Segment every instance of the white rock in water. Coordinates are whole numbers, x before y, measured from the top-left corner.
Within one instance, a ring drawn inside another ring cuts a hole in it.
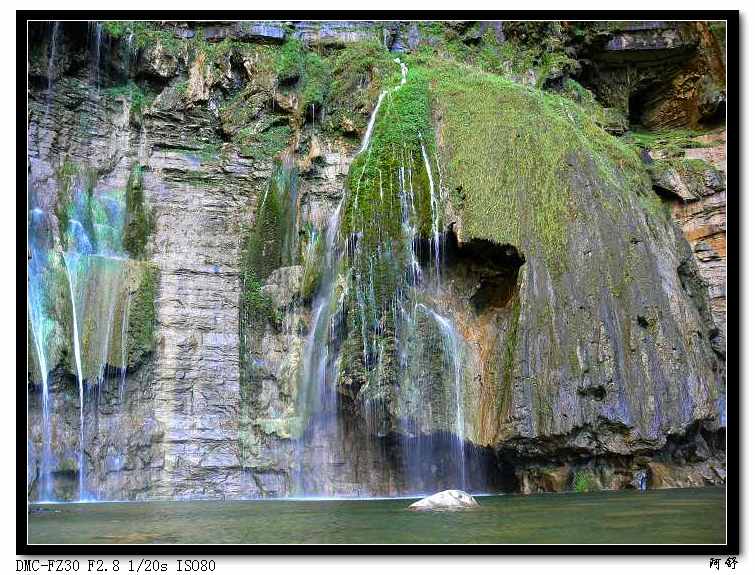
[[[424,498],[416,502],[409,506],[410,510],[418,511],[433,510],[459,510],[479,507],[478,502],[469,494],[463,491],[457,490],[446,490]]]

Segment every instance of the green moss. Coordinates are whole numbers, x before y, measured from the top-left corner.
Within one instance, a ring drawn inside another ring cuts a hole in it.
[[[303,71],[303,64],[305,51],[301,42],[297,39],[291,38],[282,46],[278,54],[276,65],[276,73],[279,81],[285,83],[299,78]]]
[[[520,85],[500,77],[446,64],[436,65],[431,69],[431,85],[434,107],[438,109],[442,118],[441,127],[442,155],[448,168],[448,184],[455,207],[463,216],[462,239],[481,238],[521,247],[532,240],[523,234],[534,234],[552,273],[560,273],[566,268],[565,253],[568,226],[579,214],[571,196],[570,174],[582,163],[592,165],[602,180],[633,192],[648,182],[647,174],[635,149],[602,130],[591,113],[570,99]]]
[[[137,124],[140,124],[143,113],[150,107],[155,98],[154,94],[145,92],[141,86],[130,80],[127,84],[112,87],[103,91],[104,94],[113,99],[121,97],[126,98],[131,103],[131,111]]]
[[[178,96],[182,98],[186,97],[188,90],[188,81],[184,80],[185,81],[178,82],[175,87],[175,91]]]
[[[102,21],[103,29],[107,35],[113,38],[119,39],[130,36],[133,38],[133,44],[136,49],[143,49],[156,44],[160,44],[165,51],[173,55],[179,55],[184,42],[175,36],[172,30],[157,21]]]
[[[263,283],[274,270],[284,265],[293,265],[298,252],[295,230],[292,224],[296,218],[295,194],[296,175],[292,166],[277,162],[268,189],[260,201],[255,218],[254,224],[247,233],[242,252],[241,270],[242,290],[241,314],[243,323],[253,326],[268,324],[277,325],[281,322],[271,300],[262,290]]]
[[[305,113],[312,107],[319,108],[324,104],[331,81],[331,76],[332,72],[328,61],[324,59],[317,54],[309,51],[303,59],[303,70],[301,92],[301,105]]]
[[[141,363],[154,350],[156,338],[156,304],[159,275],[159,270],[155,264],[141,263],[141,274],[138,286],[131,297],[128,314],[128,346],[128,366],[132,367]]]
[[[429,237],[434,224],[440,227],[440,209],[437,214],[438,221],[432,221],[430,177],[435,183],[434,192],[437,198],[439,192],[435,153],[434,135],[431,124],[428,80],[423,70],[409,70],[406,84],[387,93],[377,115],[369,147],[355,159],[351,166],[347,180],[348,192],[344,208],[341,231],[345,236],[359,238],[358,249],[352,254],[351,261],[358,281],[370,282],[374,295],[369,299],[376,317],[389,308],[396,292],[402,284],[411,248],[407,243],[402,226],[403,210],[407,211],[410,222],[421,236]],[[427,171],[422,152],[424,146],[431,172]]]
[[[349,192],[343,222],[345,233],[357,232],[370,233],[370,228],[382,228],[376,232],[395,239],[400,232],[401,216],[399,170],[404,169],[406,186],[411,169],[412,180],[417,186],[413,188],[415,201],[419,202],[420,220],[416,222],[421,231],[427,236],[432,223],[429,219],[429,179],[425,168],[421,150],[422,142],[429,157],[433,159],[435,151],[435,140],[430,119],[430,103],[427,77],[421,70],[409,72],[406,84],[399,89],[388,93],[384,99],[375,122],[369,148],[355,159],[349,172],[348,181]]]
[[[701,148],[718,145],[715,142],[707,143],[694,139],[705,133],[689,129],[683,128],[673,129],[654,131],[635,131],[627,133],[625,137],[626,141],[640,149],[644,149],[654,151],[663,151],[667,157],[683,156],[683,150],[687,148]]]
[[[287,124],[285,125],[273,125],[263,129],[262,131],[257,131],[253,125],[239,130],[233,138],[233,141],[239,145],[239,150],[242,156],[249,157],[260,160],[273,158],[287,147],[289,141],[292,135],[292,130]]]
[[[579,493],[586,493],[586,492],[599,490],[599,485],[597,480],[593,474],[585,470],[580,470],[575,473],[573,480],[573,486],[575,491]]]
[[[126,35],[129,31],[130,27],[130,23],[126,21],[103,21],[103,28],[106,33],[113,38],[120,38]]]
[[[246,268],[242,272],[242,317],[245,318],[245,324],[250,326],[270,324],[276,324],[278,319],[276,310],[270,297],[262,291],[262,285],[260,281],[256,276],[253,270]]]
[[[328,67],[333,70],[326,100],[326,118],[325,125],[328,130],[335,132],[340,131],[345,123],[352,123],[355,130],[361,131],[366,125],[368,116],[381,89],[386,86],[392,86],[398,83],[398,66],[392,62],[392,56],[388,50],[378,42],[358,42],[349,45],[328,57]]]
[[[142,183],[142,167],[135,163],[128,180],[126,190],[126,213],[124,227],[123,247],[133,258],[143,258],[145,254],[145,249],[149,236],[154,232],[154,218],[150,208],[146,205]]]
[[[426,40],[420,48],[420,53],[436,59],[452,61],[519,81],[527,74],[533,74],[536,85],[541,88],[548,79],[573,73],[578,63],[566,51],[560,24],[556,22],[506,22],[505,40],[499,40],[491,26],[480,36],[475,24],[472,28],[461,29],[455,24],[443,22],[426,22],[419,25]]]

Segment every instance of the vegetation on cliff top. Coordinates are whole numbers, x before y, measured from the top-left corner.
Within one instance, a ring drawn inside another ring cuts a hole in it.
[[[522,247],[527,241],[525,231],[536,236],[551,271],[563,271],[568,224],[577,216],[577,207],[572,197],[570,173],[582,162],[593,163],[603,181],[635,192],[648,185],[648,176],[639,156],[634,148],[605,132],[596,122],[591,110],[559,95],[528,87],[498,76],[459,66],[421,58],[414,64],[427,66],[430,71],[430,85],[434,107],[440,114],[439,139],[440,151],[454,207],[462,216],[461,239],[481,238]]]
[[[431,186],[430,181],[438,182],[435,154],[434,136],[431,123],[429,85],[424,70],[409,70],[406,83],[386,93],[376,117],[369,145],[352,163],[347,180],[348,191],[342,219],[341,232],[347,237],[357,239],[358,247],[351,257],[356,276],[370,282],[373,293],[371,304],[379,310],[388,307],[401,283],[407,263],[407,243],[413,240],[402,236],[406,233],[402,226],[405,216],[421,237],[429,238],[434,224],[439,226],[440,213],[435,213],[437,221],[433,222],[433,216],[431,192],[438,196],[438,185]],[[430,167],[429,174],[424,160],[423,147]]]

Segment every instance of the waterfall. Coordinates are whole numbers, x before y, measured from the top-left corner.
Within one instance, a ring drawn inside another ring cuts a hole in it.
[[[50,500],[51,490],[50,480],[51,458],[51,434],[50,411],[49,377],[45,354],[44,319],[41,314],[40,306],[32,304],[30,293],[27,293],[27,302],[32,328],[32,336],[36,351],[42,382],[42,454],[40,462],[40,475],[41,481],[40,500],[45,501]]]
[[[421,133],[418,133],[424,163],[429,182],[429,188],[431,208],[432,228],[432,232],[431,251],[433,252],[437,281],[440,282],[440,239],[439,220],[440,216],[439,211],[438,199],[436,195],[432,172]]]
[[[102,36],[103,26],[101,22],[89,22],[90,42],[90,47],[93,57],[91,72],[92,82],[95,88],[95,95],[99,95],[100,79],[99,75],[100,71]]]
[[[463,378],[463,356],[464,352],[463,341],[451,320],[426,306],[419,303],[418,307],[424,310],[437,324],[441,332],[443,340],[443,351],[450,364],[452,371],[455,409],[454,440],[458,464],[459,488],[463,490],[466,486],[466,478],[464,444],[465,432]]]
[[[53,320],[46,311],[44,286],[47,284],[50,264],[49,247],[51,241],[48,216],[40,207],[34,207],[30,210],[28,223],[29,257],[27,261],[28,284],[27,295],[28,317],[31,335],[41,379],[42,423],[41,421],[42,449],[39,468],[40,482],[40,499],[51,500],[51,485],[50,476],[52,465],[51,438],[51,413],[49,380],[49,342],[53,327]]]
[[[131,301],[131,293],[129,289],[126,303],[123,307],[123,315],[121,325],[121,365],[119,381],[119,403],[123,404],[125,384],[126,374],[127,374],[128,356],[127,338],[129,313]]]
[[[49,115],[50,108],[53,94],[53,80],[56,52],[57,39],[60,23],[57,21],[53,23],[50,44],[50,52],[48,62],[48,68],[47,72],[48,80],[48,85],[46,103],[46,112],[45,116]]]
[[[57,251],[48,217],[40,207],[30,210],[27,302],[29,307],[30,333],[33,340],[41,376],[42,429],[42,447],[38,496],[41,500],[54,501],[52,474],[54,461],[51,438],[52,419],[50,379],[49,372],[60,363],[66,344],[51,334],[59,333],[68,339],[78,390],[79,411],[78,448],[78,498],[83,499],[96,493],[96,485],[87,477],[85,451],[85,403],[87,399],[87,384],[96,386],[97,402],[113,368],[120,360],[121,367],[119,395],[122,401],[125,372],[123,368],[127,362],[128,280],[131,268],[123,254],[122,240],[125,221],[125,196],[122,190],[96,190],[86,178],[86,171],[67,179],[65,185],[70,186],[70,202],[64,207],[67,226],[60,239],[65,251]],[[65,292],[70,300],[71,326],[65,326],[66,332],[59,332],[63,304],[56,295],[63,282],[68,283]],[[121,320],[120,332],[120,359],[117,352],[117,322]]]
[[[384,98],[387,95],[388,91],[384,90],[379,95],[377,103],[372,113],[360,148],[357,154],[360,154],[368,148],[377,115]],[[407,66],[397,58],[393,60],[401,66],[401,79],[400,84],[392,89],[394,91],[398,89],[406,83],[408,70]]]
[[[73,267],[78,264],[78,254],[64,254],[64,259],[70,294],[72,309],[72,318],[74,351],[79,391],[79,424],[80,428],[79,445],[79,496],[80,500],[84,500],[84,478],[85,474],[84,463],[84,381],[82,367],[75,293],[74,282],[75,284]]]
[[[401,71],[401,79],[399,87],[404,85],[406,83],[407,79],[408,68],[405,63],[403,63],[398,57],[394,59],[395,63],[399,64]]]
[[[125,53],[124,63],[124,67],[126,74],[127,79],[130,72],[132,55],[134,55],[133,43],[134,37],[134,32],[129,32],[126,41],[124,49]]]
[[[328,366],[332,367],[330,352],[330,342],[332,335],[332,326],[336,305],[334,298],[340,252],[337,245],[338,230],[340,226],[343,198],[329,221],[325,234],[325,256],[322,269],[321,282],[314,299],[311,326],[305,342],[300,382],[299,406],[303,420],[302,425],[303,438],[299,442],[297,451],[301,455],[303,450],[312,443],[313,438],[321,436],[326,437],[335,431],[336,419],[336,394],[333,377],[328,377]],[[296,480],[296,488],[299,493],[307,495],[307,486],[303,484],[302,472],[298,472]],[[332,454],[328,444],[326,456],[330,458]],[[320,467],[328,462],[318,461]]]
[[[440,282],[442,189],[436,186],[428,150],[420,132],[416,141],[395,150],[395,172],[386,175],[381,168],[373,170],[375,202],[398,202],[400,222],[398,242],[392,240],[382,218],[360,219],[359,205],[367,162],[363,162],[360,173],[342,199],[327,225],[322,279],[312,305],[310,329],[306,337],[299,375],[299,412],[302,418],[302,434],[296,445],[298,463],[294,484],[299,495],[347,494],[347,490],[370,488],[360,479],[356,488],[334,480],[340,465],[347,463],[348,453],[339,458],[346,437],[341,434],[336,385],[342,342],[340,335],[346,313],[353,314],[354,331],[350,337],[360,338],[362,371],[356,400],[360,400],[369,437],[380,438],[391,431],[386,426],[386,405],[394,393],[399,395],[395,409],[402,413],[404,461],[402,492],[418,493],[443,486],[464,489],[467,484],[464,407],[464,342],[451,319],[417,299],[423,284],[423,270],[416,248],[421,244],[419,202],[429,206],[432,261],[436,279]],[[371,115],[358,154],[372,154],[371,142],[383,102],[406,83],[408,70],[399,59],[394,60],[401,66],[401,84],[381,93]],[[350,232],[343,247],[336,241],[342,222],[342,213],[347,203],[350,207]],[[415,186],[416,170],[426,171],[429,198],[419,198]],[[352,264],[343,270],[347,285],[339,292],[341,263]],[[394,353],[398,359],[398,372],[391,371],[389,364]],[[438,344],[436,349],[422,341],[429,337]],[[366,236],[385,238],[366,243]],[[344,298],[350,297],[351,307],[344,307]],[[420,331],[419,316],[425,321]]]
[[[371,136],[373,130],[376,117],[382,102],[384,98],[388,91],[382,91],[379,95],[377,103],[370,117],[366,131],[360,148],[357,154],[360,154],[366,150],[369,145]]]
[[[302,437],[297,444],[300,462],[294,482],[299,494],[310,494],[304,484],[301,459],[305,448],[321,441],[326,446],[324,455],[309,453],[316,460],[313,464],[321,470],[331,461],[323,461],[323,456],[332,461],[334,454],[334,437],[337,432],[337,400],[335,386],[337,359],[331,356],[331,342],[335,336],[333,332],[335,317],[343,305],[343,301],[336,301],[336,287],[342,251],[337,241],[345,199],[345,193],[329,221],[325,233],[325,259],[323,263],[321,282],[313,302],[311,324],[305,343],[300,378],[299,407],[302,418]],[[379,96],[376,105],[371,114],[358,154],[368,151],[376,119],[383,101],[389,91],[382,91]],[[374,294],[358,294],[361,313],[365,313],[365,298],[374,298]],[[364,353],[368,354],[367,334],[364,330]],[[406,69],[402,63],[402,86],[405,81]],[[362,324],[366,328],[366,317]],[[358,241],[355,249],[359,249]],[[353,192],[358,195],[358,189]]]
[[[418,130],[415,141],[407,141],[395,149],[395,173],[388,175],[391,202],[395,196],[400,206],[400,238],[385,236],[381,226],[391,224],[378,217],[357,222],[355,209],[352,213],[352,232],[356,235],[353,252],[354,302],[361,332],[365,384],[360,389],[368,428],[376,435],[385,434],[386,412],[376,412],[378,402],[393,405],[391,418],[399,418],[403,458],[403,492],[418,493],[450,487],[467,488],[464,406],[464,341],[455,328],[453,320],[443,314],[426,300],[427,292],[418,250],[422,243],[420,235],[421,215],[419,206],[428,206],[431,264],[435,271],[436,289],[440,287],[442,237],[441,223],[442,187],[436,185],[427,144]],[[384,191],[386,184],[383,171],[373,167],[374,183],[381,204],[386,202]],[[377,274],[383,274],[387,268],[394,284],[388,289],[381,275],[380,302],[376,296]],[[407,83],[408,68],[397,58],[395,62],[401,66],[401,83],[384,94],[388,96]],[[427,188],[415,189],[419,170],[425,170]],[[366,161],[356,185],[354,204],[359,203],[360,185],[366,169]],[[389,354],[397,356],[398,369],[390,372],[389,361]],[[368,248],[363,243],[366,234],[380,238]],[[372,117],[367,134],[371,138],[376,122]],[[369,141],[361,150],[370,152]],[[396,345],[395,351],[388,348],[392,340]],[[399,253],[393,251],[399,244],[403,250]],[[437,155],[435,161],[440,173]]]

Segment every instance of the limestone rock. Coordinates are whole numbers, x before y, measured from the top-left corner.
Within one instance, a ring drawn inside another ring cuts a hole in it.
[[[478,508],[479,504],[471,495],[463,491],[457,490],[446,490],[424,498],[410,505],[409,509],[415,511],[452,511]]]
[[[211,67],[206,64],[206,55],[202,52],[197,57],[189,71],[189,77],[186,95],[189,102],[193,104],[209,100],[209,91],[214,81],[214,75]]]
[[[178,61],[176,56],[167,51],[167,50],[160,41],[149,46],[144,53],[141,61],[146,73],[167,79],[176,75],[178,68]]]
[[[633,121],[654,129],[688,125],[695,126],[719,114],[725,105],[725,72],[721,50],[706,23],[649,21],[619,23],[607,30],[604,42],[582,47],[587,65],[583,79],[605,105],[623,110]]]
[[[287,308],[295,303],[295,301],[299,294],[303,272],[303,266],[298,265],[278,268],[269,276],[263,290],[266,294],[270,296],[275,306],[279,308]]]

